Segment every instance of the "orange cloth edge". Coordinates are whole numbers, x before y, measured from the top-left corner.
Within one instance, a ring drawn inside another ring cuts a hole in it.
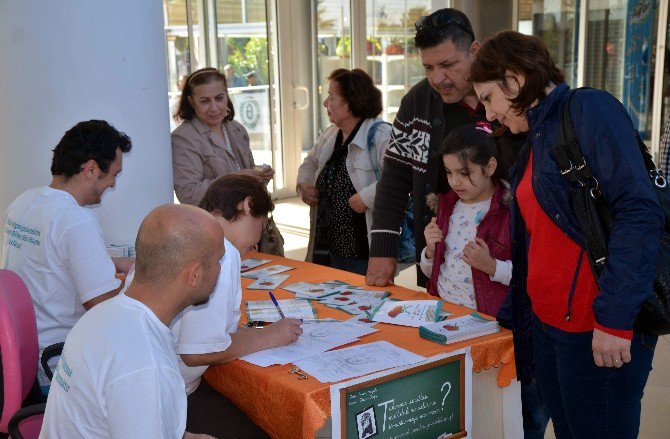
[[[295,375],[288,374],[289,365],[260,368],[240,360],[229,363],[209,367],[204,377],[210,386],[221,393],[237,405],[261,428],[274,438],[313,437],[330,416],[330,383],[320,383],[311,377],[300,382]],[[415,328],[379,324],[377,328],[384,330],[365,337],[361,342],[366,343],[384,339],[426,357],[470,346],[474,372],[480,372],[494,367],[499,369],[496,381],[499,388],[508,386],[516,374],[514,362],[513,341],[511,331],[502,328],[499,333],[448,345],[443,345],[419,338]],[[285,273],[292,275],[286,283],[319,281],[336,279],[356,285],[364,285],[363,277],[321,266],[316,271],[313,264],[257,253],[249,253],[243,257],[258,257],[285,265],[295,266],[297,269]],[[403,300],[435,299],[425,293],[394,286],[381,289],[391,292],[393,297],[401,296]],[[343,318],[344,313],[316,304],[319,318],[328,317]],[[244,289],[244,300],[267,300],[267,291],[253,291]],[[468,314],[471,310],[451,304],[447,304],[450,311],[456,316]],[[293,298],[294,294],[278,288],[275,293],[278,299]],[[248,285],[252,280],[243,278],[243,286]],[[279,406],[282,416],[273,416]]]

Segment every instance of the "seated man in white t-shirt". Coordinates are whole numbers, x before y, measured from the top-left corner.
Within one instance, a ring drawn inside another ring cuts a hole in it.
[[[178,313],[193,304],[206,303],[216,284],[220,268],[219,261],[224,253],[222,229],[210,214],[194,206],[166,205],[155,209],[143,220],[136,242],[136,265],[134,278],[126,292],[97,306],[83,316],[69,333],[55,373],[44,416],[40,438],[177,438],[197,436],[185,433],[187,400],[175,353],[170,324]]]
[[[267,436],[240,411],[221,395],[211,389],[201,377],[209,365],[225,363],[255,351],[291,344],[302,332],[300,320],[286,318],[267,326],[261,330],[238,326],[240,318],[241,290],[240,274],[241,256],[255,247],[267,222],[268,214],[275,207],[266,188],[258,179],[247,175],[233,174],[218,178],[211,185],[200,204],[201,207],[213,214],[224,230],[226,253],[221,262],[221,271],[216,288],[208,304],[187,309],[180,318],[176,319],[172,327],[177,353],[181,356],[180,369],[185,381],[188,396],[188,430],[194,432],[250,438]]]
[[[100,203],[103,192],[110,187],[114,187],[116,179],[122,168],[122,154],[129,152],[132,146],[130,138],[104,121],[92,120],[79,123],[67,131],[54,150],[51,171],[53,177],[50,185],[31,189],[20,195],[7,209],[4,230],[4,267],[17,273],[26,284],[31,295],[36,314],[40,355],[47,346],[65,341],[66,335],[86,310],[118,293],[121,283],[115,276],[116,272],[127,272],[132,262],[127,258],[111,258],[106,250],[103,234],[94,211],[84,207]],[[38,378],[45,394],[48,389],[49,381],[39,365]]]

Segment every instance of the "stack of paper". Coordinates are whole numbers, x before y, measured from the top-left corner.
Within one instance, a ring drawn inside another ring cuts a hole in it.
[[[443,344],[447,344],[489,334],[495,333],[499,331],[498,321],[485,319],[475,312],[472,314],[418,327],[419,329],[419,335],[423,338]]]
[[[344,348],[303,359],[294,363],[305,372],[322,382],[335,382],[356,377],[391,368],[415,363],[426,359],[425,358],[385,341],[379,341],[371,343]]]
[[[372,291],[366,290],[360,287],[350,285],[337,281],[323,283],[326,285],[335,285],[336,292],[320,299],[320,303],[324,305],[347,313],[358,317],[368,319],[371,311],[378,307],[383,301],[388,300],[389,292],[379,291]]]
[[[399,325],[417,327],[438,321],[440,315],[443,302],[439,300],[414,300],[412,301],[386,301],[381,304],[371,312],[371,320],[379,322],[389,323]]]
[[[278,364],[287,364],[305,358],[321,354],[331,349],[350,343],[358,341],[360,337],[376,332],[376,329],[350,322],[320,322],[302,325],[303,332],[295,343],[290,345],[259,351],[240,358],[245,361],[263,367]],[[270,327],[262,330],[272,330]]]
[[[278,310],[271,300],[266,301],[249,301],[245,302],[246,314],[249,321],[255,321],[274,322],[281,319]],[[278,300],[278,303],[286,318],[307,319],[316,319],[316,314],[312,305],[309,301],[305,300],[290,299],[288,300]]]
[[[390,294],[389,292],[375,291],[371,291],[360,289],[345,289],[323,298],[320,302],[325,305],[332,307],[340,307],[338,306],[353,304],[362,301],[374,301],[378,304]]]
[[[299,282],[283,286],[284,290],[292,292],[296,294],[296,299],[306,299],[319,300],[324,297],[337,293],[340,289],[333,285],[325,283],[319,283]]]
[[[261,277],[257,279],[251,284],[246,288],[249,289],[274,290],[283,282],[290,277],[289,275],[279,274]]]
[[[256,258],[247,258],[247,259],[242,260],[240,269],[242,272],[250,270],[259,266],[273,261],[264,259]]]
[[[273,265],[260,269],[245,272],[241,274],[241,276],[253,279],[258,279],[266,277],[294,269],[295,267],[286,266],[282,265]]]

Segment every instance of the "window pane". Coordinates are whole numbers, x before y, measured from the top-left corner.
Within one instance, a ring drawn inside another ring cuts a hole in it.
[[[588,48],[601,55],[602,63],[591,66],[595,71],[594,83],[599,80],[601,88],[610,92],[624,104],[642,138],[645,139],[651,127],[652,86],[654,82],[654,68],[651,53],[656,43],[656,30],[658,19],[658,2],[642,1],[623,2],[610,0],[601,2],[599,6],[589,6],[589,26],[593,26],[598,32],[589,31]],[[601,38],[595,39],[595,34]]]
[[[283,186],[280,163],[273,163],[273,146],[270,104],[270,69],[265,2],[257,0],[217,0],[217,4],[218,67],[227,76],[230,96],[235,108],[235,120],[241,123],[247,129],[254,160],[257,165],[265,164],[276,165],[275,182],[278,188]],[[249,12],[251,7],[254,15],[253,22],[249,22],[250,17],[242,12]],[[242,10],[246,4],[246,11]]]
[[[173,116],[176,111],[183,84],[183,78],[189,74],[191,70],[190,59],[190,49],[187,27],[186,0],[171,0],[169,1],[164,1],[164,6],[166,21],[165,28],[168,70],[168,93],[171,131],[176,128],[177,123]]]
[[[566,82],[574,87],[577,83],[578,22],[579,0],[535,0],[532,7],[533,34],[543,39],[558,66],[564,73]]]
[[[246,8],[246,21],[250,23],[253,22],[266,22],[266,9],[265,0],[245,0]]]
[[[351,69],[351,39],[350,16],[350,0],[318,0],[316,12],[317,36],[317,82],[319,89],[320,101],[318,102],[319,110],[317,114],[317,132],[322,131],[330,125],[326,110],[321,104],[327,95],[327,78],[332,71],[339,68]],[[304,145],[303,148],[307,150],[311,149],[311,145]]]
[[[587,63],[585,67],[585,85],[608,91],[624,104],[632,118],[634,124],[644,139],[651,126],[651,89],[654,69],[652,55],[652,48],[655,43],[657,20],[657,2],[637,1],[623,2],[615,0],[590,2],[588,14]]]
[[[419,17],[448,6],[447,1],[411,0],[400,2],[389,0],[367,0],[366,6],[367,38],[367,57],[368,61],[367,70],[382,92],[383,102],[383,111],[381,116],[387,121],[393,122],[402,98],[411,87],[426,76],[417,50],[414,44],[415,29],[414,24]]]
[[[242,0],[217,0],[216,3],[217,20],[219,24],[238,23],[243,23],[242,6]]]

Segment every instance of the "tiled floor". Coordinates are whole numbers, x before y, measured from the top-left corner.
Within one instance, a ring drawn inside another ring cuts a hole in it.
[[[659,337],[653,364],[653,369],[650,375],[642,403],[642,417],[639,439],[662,439],[670,437],[670,336]],[[298,198],[279,201],[274,212],[274,217],[285,239],[285,249],[287,257],[304,261],[309,235],[309,209]],[[416,289],[416,276],[413,266],[401,271],[395,282],[403,286]],[[553,431],[550,426],[545,438],[554,438]]]

